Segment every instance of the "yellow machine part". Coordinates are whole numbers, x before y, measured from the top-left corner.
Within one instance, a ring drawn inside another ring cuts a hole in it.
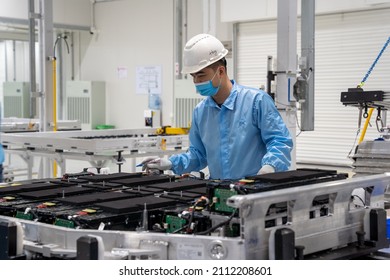
[[[190,128],[179,128],[167,126],[163,126],[165,127],[158,128],[156,131],[156,134],[161,135],[175,135],[188,134]]]

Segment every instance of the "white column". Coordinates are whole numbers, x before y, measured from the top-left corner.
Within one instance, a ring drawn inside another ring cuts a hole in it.
[[[52,0],[40,0],[39,5],[39,9],[40,17],[38,27],[38,35],[40,59],[40,90],[41,94],[40,103],[40,131],[50,131],[54,128],[49,124],[53,123],[53,73],[51,57],[53,57],[54,44],[53,39],[53,5]],[[42,172],[45,179],[51,177],[50,170],[50,162],[48,158],[43,158],[43,168]]]
[[[296,111],[295,100],[293,96],[293,86],[296,80],[297,58],[297,0],[278,0],[277,17],[277,58],[276,83],[277,81],[275,98],[276,104],[292,136],[294,144],[294,148],[291,154],[292,160],[291,169],[296,169]]]

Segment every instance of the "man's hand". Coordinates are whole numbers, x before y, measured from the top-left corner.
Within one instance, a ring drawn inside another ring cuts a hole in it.
[[[260,175],[269,173],[273,173],[275,172],[275,168],[272,166],[268,165],[264,165],[258,172],[257,175]]]
[[[170,160],[164,158],[154,157],[148,157],[141,162],[142,166],[142,170],[145,171],[145,170],[148,172],[154,170],[162,170],[162,171],[166,170],[170,170],[172,166],[172,164]]]

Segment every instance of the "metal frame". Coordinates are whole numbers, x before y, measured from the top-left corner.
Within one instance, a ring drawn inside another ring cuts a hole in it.
[[[28,171],[28,179],[32,179],[33,158],[37,156],[57,161],[63,173],[66,169],[65,159],[71,159],[87,161],[91,163],[93,167],[99,168],[104,167],[110,162],[114,162],[119,165],[123,164],[125,158],[132,158],[131,172],[135,172],[135,158],[151,156],[164,156],[183,152],[183,149],[188,148],[188,135],[155,135],[155,128],[147,128],[143,129],[118,129],[83,131],[68,131],[46,132],[16,133],[12,133],[2,134],[1,141],[4,147],[5,153],[20,155],[27,165]],[[113,135],[113,138],[101,139],[80,139],[80,137],[108,137]],[[114,138],[120,135],[133,135],[133,137]]]
[[[15,226],[18,230],[18,236],[23,236],[23,240],[17,240],[17,247],[23,247],[24,253],[29,257],[33,258],[36,253],[48,258],[75,258],[80,252],[76,242],[81,238],[96,238],[101,252],[98,259],[273,259],[277,258],[276,249],[279,241],[275,236],[278,231],[285,230],[293,234],[289,236],[294,249],[300,246],[305,256],[326,250],[343,250],[351,244],[355,243],[360,246],[352,245],[353,256],[358,256],[389,246],[385,235],[383,240],[383,224],[373,220],[372,212],[376,210],[383,214],[383,194],[390,182],[390,173],[383,174],[290,188],[242,196],[242,195],[233,196],[228,201],[228,205],[239,209],[240,216],[241,236],[233,238],[214,235],[210,236],[158,233],[143,231],[115,231],[71,229],[8,217],[0,216],[0,222]],[[277,203],[289,200],[289,222],[266,228],[264,224],[268,207],[273,203]],[[315,196],[330,194],[332,198],[330,202],[331,210],[326,216],[311,218],[309,213],[313,207],[311,204]],[[352,191],[359,188],[371,188],[370,196],[364,207],[353,207],[351,200]],[[339,258],[346,258],[349,254],[342,254]],[[220,220],[228,217],[220,215]],[[360,239],[356,236],[360,232]],[[379,215],[381,220],[384,215]]]

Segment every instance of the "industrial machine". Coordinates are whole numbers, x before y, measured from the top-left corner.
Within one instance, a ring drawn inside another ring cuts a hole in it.
[[[1,126],[0,131],[6,133],[30,132],[38,132],[40,125],[38,119],[22,118],[5,118],[1,120]],[[57,120],[57,131],[80,130],[81,130],[81,125],[80,121],[76,120]]]
[[[386,115],[387,111],[390,107],[389,93],[381,90],[371,91],[365,91],[361,88],[357,88],[351,88],[346,92],[341,93],[340,101],[346,106],[353,106],[359,109],[358,127],[360,132],[362,117],[366,118],[366,123],[359,142],[352,157],[353,161],[353,171],[358,175],[367,175],[388,172],[390,165],[389,158],[390,160],[389,151],[390,127],[386,125]],[[364,141],[365,130],[375,109],[377,112],[375,122],[378,133],[378,138]]]
[[[38,132],[40,128],[40,123],[39,119],[9,117],[1,120],[1,124],[0,131],[7,134],[10,133],[29,133]],[[3,173],[5,181],[9,182],[13,181],[16,177],[25,175],[28,169],[23,166],[15,166],[10,154],[7,151],[8,159],[5,164],[3,164],[4,171]],[[76,120],[58,120],[57,123],[57,131],[70,131],[81,130],[81,125],[80,121]],[[18,150],[17,153],[22,156],[23,160],[27,162],[31,170],[32,166],[32,161],[29,160],[28,157],[23,157],[27,154],[22,151]],[[30,175],[33,172],[30,170]],[[0,136],[0,140],[3,136]],[[25,136],[28,138],[28,135]]]
[[[346,259],[388,257],[380,250],[389,246],[386,236],[386,213],[383,207],[383,195],[390,182],[390,173],[350,178],[335,171],[312,169],[300,169],[284,172],[254,176],[237,181],[205,180],[188,176],[175,176],[164,174],[131,173],[93,174],[85,171],[75,174],[66,174],[61,178],[24,181],[16,185],[10,184],[0,188],[0,259],[209,259],[213,260],[228,259]],[[363,188],[366,193],[364,201],[351,194],[357,188]]]
[[[83,130],[88,130],[95,129],[99,125],[105,124],[106,116],[105,103],[106,105],[105,87],[105,83],[101,81],[67,81],[66,86],[66,119],[75,119],[80,120]]]
[[[141,129],[114,129],[83,131],[31,132],[33,133],[2,133],[1,140],[6,154],[16,154],[21,156],[26,162],[29,174],[28,179],[32,179],[33,157],[45,157],[56,161],[63,174],[66,172],[66,159],[88,161],[94,167],[98,169],[105,167],[110,161],[118,165],[118,172],[121,172],[121,165],[125,162],[126,158],[130,158],[133,162],[131,172],[135,172],[135,158],[151,156],[165,156],[181,152],[188,147],[188,135],[183,134],[169,135],[158,132],[155,128],[145,128]]]
[[[340,100],[346,106],[353,106],[359,109],[358,127],[360,132],[362,117],[366,119],[364,128],[363,128],[359,142],[355,149],[352,159],[353,161],[352,165],[355,176],[363,176],[388,172],[390,165],[390,157],[389,153],[390,147],[390,127],[386,125],[387,111],[390,107],[389,93],[381,90],[365,91],[360,87],[356,88],[349,88],[347,92],[342,92]],[[366,130],[375,109],[377,113],[374,121],[375,123],[378,134],[378,138],[363,141]],[[385,206],[388,208],[390,193],[389,189],[385,194]]]
[[[3,82],[4,106],[4,117],[9,117],[28,118],[35,115],[35,103],[31,107],[30,104],[34,101],[30,97],[29,87],[30,87],[29,83],[25,82]],[[31,109],[34,111],[30,112],[30,110]]]
[[[183,144],[187,144],[186,135],[157,135],[156,129],[149,128],[143,129],[114,129],[87,131],[68,131],[54,132],[32,133],[27,134],[22,133],[4,134],[2,140],[3,145],[16,145],[22,147],[33,149],[46,149],[51,151],[60,150],[63,152],[70,151],[85,154],[97,154],[107,152],[123,150],[129,150],[133,152],[144,152],[156,150],[161,150],[161,151],[173,149],[174,150],[183,147]],[[164,136],[166,141],[161,141]],[[163,147],[160,145],[164,143]]]

